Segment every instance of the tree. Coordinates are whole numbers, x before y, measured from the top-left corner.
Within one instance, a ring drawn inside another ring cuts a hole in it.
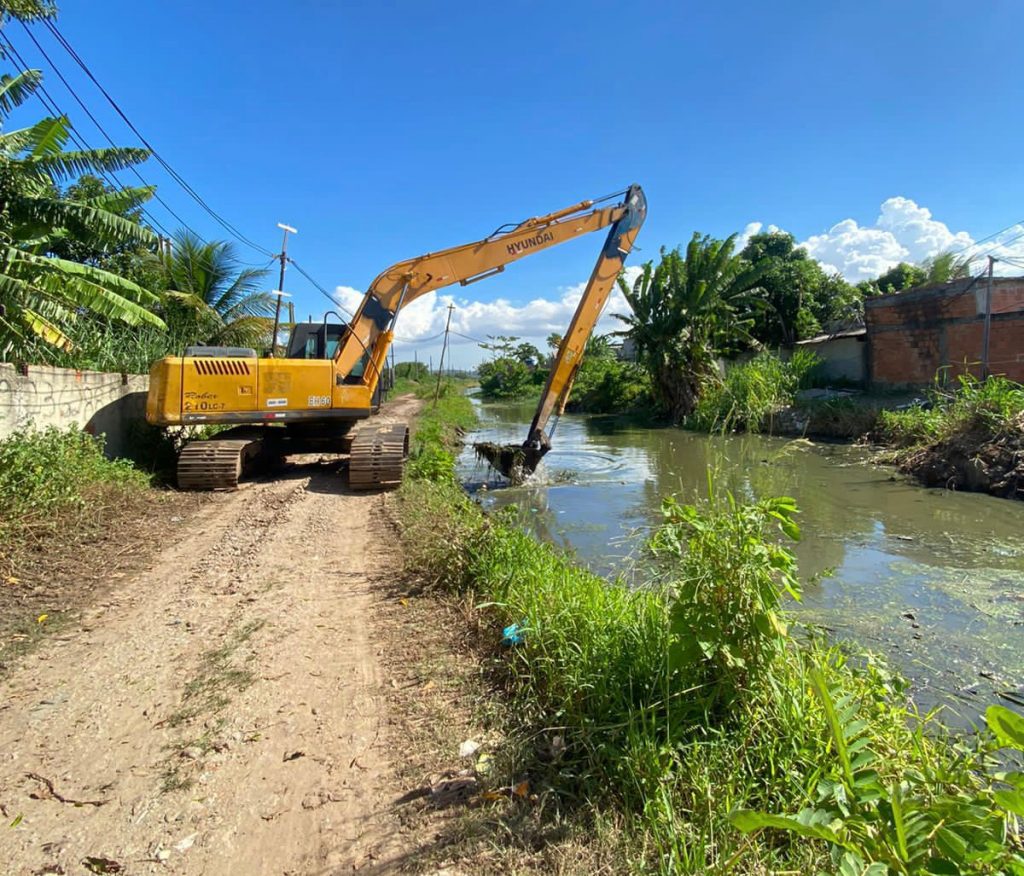
[[[521,398],[527,394],[532,383],[530,369],[516,357],[502,356],[495,359],[483,362],[478,367],[478,372],[482,394],[486,399],[504,399],[508,400]]]
[[[151,231],[116,212],[128,202],[138,205],[152,194],[147,188],[89,198],[61,198],[59,186],[84,174],[118,171],[146,160],[147,150],[126,148],[65,151],[72,127],[66,117],[43,119],[29,127],[0,133],[0,356],[7,358],[28,352],[38,340],[67,350],[72,342],[63,329],[88,312],[132,325],[147,324],[163,327],[163,322],[150,308],[159,302],[157,296],[130,280],[96,266],[49,255],[61,240],[75,239],[94,247],[149,244],[155,240]],[[39,86],[43,77],[37,69],[0,77],[0,121],[6,122],[12,110],[24,102]],[[9,3],[1,9],[6,13],[13,7]]]
[[[874,287],[878,290],[875,294],[887,295],[922,284],[927,280],[928,274],[924,268],[904,262],[901,262],[878,277],[873,283]]]
[[[514,354],[516,358],[530,369],[534,370],[542,363],[542,356],[538,348],[530,342],[521,342],[515,349]]]
[[[634,313],[628,315],[614,314],[629,327],[622,334],[633,340],[639,359],[650,376],[656,397],[667,415],[674,421],[679,421],[693,410],[703,380],[715,373],[715,356],[749,338],[751,301],[764,267],[754,267],[733,252],[736,234],[723,241],[695,233],[687,247],[685,257],[678,249],[661,251],[661,260],[657,267],[648,261],[631,288],[620,276],[619,285]]]
[[[970,276],[970,271],[973,257],[968,255],[958,257],[955,253],[947,251],[940,253],[925,260],[920,264],[926,273],[926,282],[930,284],[942,284]]]
[[[27,23],[37,20],[56,17],[57,6],[48,0],[0,0],[0,20],[16,19]]]
[[[220,241],[204,242],[191,232],[179,231],[172,242],[171,255],[163,257],[168,287],[165,304],[168,323],[178,331],[185,330],[198,341],[209,344],[260,347],[268,345],[272,328],[270,320],[275,304],[274,296],[268,291],[258,291],[267,275],[267,270],[241,267],[231,243]]]
[[[750,315],[755,319],[752,334],[761,343],[772,346],[789,345],[818,333],[831,322],[847,317],[851,300],[857,297],[856,291],[837,274],[829,276],[803,248],[798,248],[792,235],[781,230],[752,235],[741,255],[762,272],[757,307]]]
[[[969,276],[972,259],[969,255],[958,257],[954,252],[942,252],[926,259],[917,265],[901,262],[875,279],[858,284],[858,288],[865,297],[890,294],[923,285],[939,285]]]

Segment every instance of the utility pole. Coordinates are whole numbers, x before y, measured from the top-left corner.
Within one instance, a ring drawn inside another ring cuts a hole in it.
[[[996,259],[990,255],[988,259],[988,277],[985,301],[985,315],[983,335],[982,366],[982,380],[988,379],[989,374],[989,359],[991,324],[993,279],[993,267]]]
[[[284,280],[287,261],[287,254],[286,256],[288,233],[298,234],[297,229],[282,223],[277,223],[278,227],[283,230],[283,237],[282,250],[279,256],[280,262],[279,284],[275,293],[277,298],[272,339],[272,356],[276,357],[278,344],[278,333],[280,321],[281,301],[285,294],[284,289]]]
[[[449,304],[448,309],[448,313],[444,338],[439,367],[437,384],[435,391],[434,405],[436,406],[439,396],[440,388],[444,367],[444,358],[447,347],[452,314],[455,308],[454,304]]]

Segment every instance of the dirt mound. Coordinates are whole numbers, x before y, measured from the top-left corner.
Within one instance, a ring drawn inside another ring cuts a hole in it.
[[[998,497],[1024,499],[1024,432],[994,437],[987,433],[974,431],[956,435],[909,454],[900,464],[900,470],[913,476],[926,485],[988,493]]]

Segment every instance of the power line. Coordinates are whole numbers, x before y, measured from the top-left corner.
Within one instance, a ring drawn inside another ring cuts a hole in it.
[[[114,140],[93,114],[62,73],[60,69],[48,54],[25,23],[21,22],[23,28],[43,57],[63,84],[68,92],[112,148],[118,148]],[[153,196],[182,227],[196,236],[201,238],[161,197],[155,190]],[[128,168],[146,187],[152,186],[142,175],[135,166]],[[167,236],[172,236],[153,219],[150,212],[142,209]],[[117,180],[116,174],[110,173]],[[126,187],[121,183],[122,188]]]
[[[43,106],[46,112],[58,118],[69,119],[41,81],[32,93]],[[128,187],[117,177],[115,172],[97,168],[99,175],[113,188],[128,194]],[[28,63],[5,34],[0,33],[0,44],[4,43],[14,59],[24,70],[30,69]],[[78,149],[84,151],[95,151],[68,120],[68,136]],[[138,207],[149,220],[167,237],[172,237],[169,231],[140,203]],[[148,187],[152,187],[143,179],[143,183]]]
[[[138,139],[151,153],[154,158],[181,187],[219,224],[239,241],[266,256],[273,256],[274,253],[249,239],[211,207],[160,154],[131,121],[117,103],[100,83],[89,68],[52,21],[44,20],[44,24],[55,38],[95,86]]]
[[[1024,218],[1009,225],[1002,229],[996,232],[978,240],[954,250],[950,250],[949,253],[954,255],[972,248],[993,239],[1006,232],[1024,223]]]
[[[471,341],[478,344],[485,344],[489,342],[487,342],[456,331],[452,331],[451,333],[458,336]]]
[[[411,344],[426,343],[435,340],[443,335],[444,331],[443,330],[433,335],[425,337],[407,337],[395,335],[394,340],[402,343]]]
[[[68,137],[81,150],[86,152],[95,151],[92,147],[70,122],[68,115],[64,112],[41,81],[33,92],[48,114],[54,117],[68,119]],[[5,33],[0,30],[0,46],[6,45],[16,63],[24,70],[29,70],[30,66]],[[117,176],[115,172],[97,168],[99,174],[114,190],[119,189],[124,193],[129,193],[128,188]],[[168,240],[172,240],[174,236],[141,202],[138,208],[147,218]],[[73,92],[71,93],[115,149],[118,148]],[[202,237],[185,223],[168,207],[169,212],[182,223],[185,229],[195,236],[200,242],[205,243]],[[133,171],[147,188],[155,188],[132,167]],[[207,269],[214,268],[210,263],[199,259],[196,264]],[[55,66],[54,70],[70,92],[70,87]],[[40,47],[41,51],[48,62],[53,66],[53,62]],[[258,269],[265,272],[269,264]],[[255,267],[243,262],[244,266]]]
[[[288,257],[287,262],[293,266],[300,274],[335,306],[341,310],[352,319],[355,315],[345,307],[292,258]]]
[[[1021,232],[1008,240],[999,242],[998,244],[979,256],[972,256],[972,258],[976,257],[981,258],[986,258],[993,253],[997,252],[1000,248],[1008,246],[1020,239],[1024,238],[1024,232]],[[1005,257],[999,256],[1000,260],[1005,260]]]

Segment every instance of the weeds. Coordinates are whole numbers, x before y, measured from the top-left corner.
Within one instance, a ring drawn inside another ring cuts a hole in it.
[[[102,439],[91,436],[74,427],[64,430],[51,427],[44,430],[16,432],[0,442],[0,540],[8,538],[13,532],[27,527],[52,526],[56,515],[69,511],[80,511],[86,508],[92,491],[99,487],[109,487],[119,490],[139,489],[147,485],[147,478],[124,460],[109,461],[102,453]]]
[[[704,432],[762,431],[775,411],[792,403],[796,391],[804,385],[819,360],[813,352],[798,348],[787,362],[764,350],[750,361],[730,368],[722,380],[716,378],[705,381],[694,411],[686,424],[692,428]]]
[[[262,620],[252,620],[230,632],[223,645],[207,652],[202,656],[197,674],[186,683],[180,706],[163,722],[173,728],[183,728],[202,718],[206,729],[197,737],[167,746],[171,754],[165,765],[162,778],[162,789],[166,792],[190,788],[192,783],[191,774],[204,757],[219,746],[217,735],[224,725],[223,719],[216,717],[231,703],[231,695],[249,687],[255,679],[251,666],[252,654],[248,652],[239,657],[239,651],[266,623]]]
[[[897,411],[884,411],[880,414],[877,437],[884,443],[900,448],[912,447],[949,440],[955,436],[976,433],[981,441],[1024,432],[1024,386],[997,375],[982,381],[967,373],[959,376],[957,387],[950,390],[938,384],[933,388],[928,402]]]

